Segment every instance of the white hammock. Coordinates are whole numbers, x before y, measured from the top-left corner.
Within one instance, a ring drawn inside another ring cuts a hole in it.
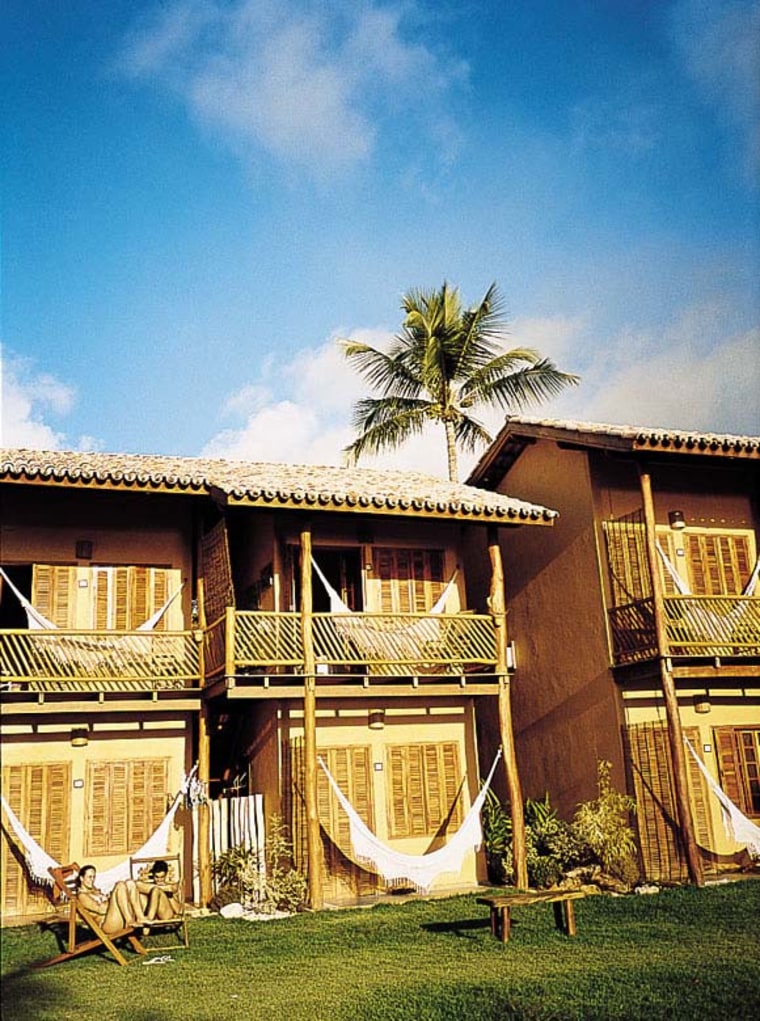
[[[466,854],[471,850],[478,850],[482,843],[482,828],[480,814],[485,798],[501,754],[499,749],[487,778],[460,827],[443,847],[423,855],[414,855],[402,853],[381,842],[363,822],[341,790],[322,759],[317,757],[339,802],[348,816],[350,828],[350,838],[354,857],[360,863],[377,871],[388,884],[402,880],[410,881],[419,891],[427,892],[437,877],[446,873],[459,873]]]
[[[740,810],[728,797],[709,772],[688,739],[684,736],[684,741],[706,779],[709,787],[720,803],[721,813],[726,834],[738,844],[746,846],[750,854],[754,859],[760,857],[760,827],[750,820]]]
[[[21,823],[3,795],[0,793],[0,802],[21,849],[30,875],[38,885],[52,885],[53,881],[48,869],[57,867],[61,864],[49,855],[29,833]],[[132,853],[129,857],[160,858],[167,853],[171,826],[175,814],[186,793],[190,786],[197,768],[197,764],[185,778],[180,789],[166,815],[157,828],[142,847]],[[130,878],[130,865],[128,858],[104,872],[98,874],[98,887],[107,894],[118,882]]]
[[[759,556],[740,597],[735,597],[735,602],[727,613],[718,612],[703,604],[700,597],[694,597],[693,601],[685,602],[677,609],[684,621],[697,638],[711,641],[715,639],[720,643],[705,650],[708,654],[715,655],[731,654],[732,648],[732,637],[742,625],[742,620],[749,608],[748,597],[753,597],[760,575],[760,558]],[[655,545],[663,564],[679,595],[688,598],[693,595],[662,547],[658,540]],[[669,624],[677,627],[677,620],[670,620]],[[673,644],[680,644],[677,635],[673,640]]]
[[[52,632],[37,641],[44,641],[44,648],[63,666],[74,664],[81,670],[103,674],[103,667],[107,673],[111,671],[120,654],[128,656],[150,657],[152,650],[152,638],[126,634],[113,636],[60,634],[61,629],[36,609],[14,584],[0,566],[0,575],[14,593],[26,612],[29,630]],[[145,621],[134,630],[141,632],[152,632],[184,587],[184,583]]]
[[[334,629],[344,640],[350,640],[378,673],[389,674],[408,673],[400,666],[404,664],[423,670],[433,671],[441,669],[441,663],[425,663],[425,654],[440,653],[443,637],[443,621],[432,619],[443,613],[450,594],[454,587],[458,573],[456,569],[427,616],[409,621],[397,621],[392,618],[366,616],[352,611],[332,586],[312,556],[312,565],[328,594]]]

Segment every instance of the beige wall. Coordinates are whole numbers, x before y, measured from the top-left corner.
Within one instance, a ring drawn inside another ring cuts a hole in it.
[[[36,563],[47,564],[78,565],[82,567],[128,565],[176,568],[185,584],[182,599],[173,606],[172,626],[181,627],[184,619],[189,627],[192,590],[192,510],[190,504],[177,497],[73,491],[53,491],[35,487],[19,487],[5,486],[2,493],[3,511],[0,526],[0,563],[7,565]],[[93,542],[93,559],[76,561],[75,544],[79,539]],[[183,610],[178,619],[176,606]]]
[[[44,716],[35,720],[33,734],[31,724],[4,718],[2,728],[2,767],[70,763],[71,787],[68,793],[70,817],[69,844],[62,865],[74,860],[82,866],[87,858],[102,872],[119,863],[124,856],[87,857],[85,835],[88,827],[86,782],[88,767],[91,763],[141,761],[164,758],[167,762],[167,799],[172,798],[180,789],[183,778],[192,763],[191,721],[187,715],[143,720],[122,716],[96,717],[83,715],[75,717]],[[185,852],[189,849],[190,815],[179,809],[170,836],[169,852]],[[85,747],[71,747],[71,728],[88,725],[89,741]],[[10,839],[3,830],[2,841]]]
[[[466,814],[479,789],[479,773],[476,754],[472,699],[455,702],[440,699],[430,702],[398,699],[381,703],[370,700],[351,703],[319,702],[317,709],[317,748],[364,746],[369,748],[373,767],[372,778],[376,836],[401,852],[418,855],[431,850],[431,837],[389,841],[387,808],[390,795],[386,782],[385,753],[388,745],[401,744],[454,742],[458,745],[461,768],[467,773],[462,796],[462,813]],[[303,709],[298,703],[284,703],[277,712],[277,729],[271,728],[272,717],[268,711],[258,710],[256,714],[269,736],[265,743],[258,736],[251,765],[251,790],[265,793],[265,810],[268,817],[273,809],[273,765],[279,754],[283,743],[303,737]],[[460,874],[441,876],[432,889],[464,888],[476,884],[482,864],[473,852],[468,854]],[[371,708],[385,708],[385,727],[381,730],[369,729],[368,713]],[[288,784],[289,778],[282,773],[282,784]]]

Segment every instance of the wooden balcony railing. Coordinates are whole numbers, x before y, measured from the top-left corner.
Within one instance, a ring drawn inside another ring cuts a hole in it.
[[[44,630],[14,630],[0,630],[0,685],[6,690],[55,691],[138,691],[200,687],[199,643],[192,632],[139,632]]]
[[[740,596],[677,596],[666,596],[663,601],[669,655],[675,658],[714,657],[760,657],[760,598]],[[629,663],[655,657],[658,653],[654,620],[654,604],[652,597],[609,610],[615,663]]]
[[[261,673],[302,676],[305,671],[302,614],[229,610],[202,632],[153,632],[0,630],[0,686],[8,690],[73,692],[98,691],[135,691],[198,687],[225,676]],[[494,672],[496,668],[496,634],[492,616],[467,613],[452,615],[412,615],[365,613],[337,614],[322,613],[310,617],[316,670],[318,674],[354,674],[389,676],[446,675],[459,678],[468,671]]]
[[[496,637],[492,616],[466,613],[457,615],[415,615],[364,613],[347,614],[318,613],[311,617],[315,662],[319,673],[358,671],[381,675],[458,674],[475,669],[496,670]],[[304,657],[301,614],[230,610],[206,630],[204,655],[207,681],[220,676],[252,671],[304,674]]]

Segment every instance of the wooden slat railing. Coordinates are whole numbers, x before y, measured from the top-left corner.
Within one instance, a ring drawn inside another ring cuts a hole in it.
[[[299,673],[303,670],[303,647],[301,635],[301,615],[296,613],[257,611],[237,611],[234,616],[235,626],[233,649],[235,668],[290,668]]]
[[[84,632],[58,629],[54,630],[0,630],[0,680],[6,688],[40,691],[116,691],[198,687],[200,683],[200,665],[198,644],[192,632],[88,631]]]
[[[670,654],[674,656],[760,656],[760,598],[748,597],[682,596],[667,596],[664,601]]]
[[[663,599],[665,613],[669,655],[676,658],[708,656],[739,657],[760,657],[760,598],[744,596],[690,596],[672,595]],[[634,662],[654,657],[658,654],[654,624],[653,600],[651,598],[611,609],[609,615],[612,636],[614,662],[619,663]]]
[[[314,614],[315,657],[318,663],[333,667],[366,667],[370,672],[379,674],[442,673],[459,673],[480,667],[495,669],[496,659],[495,630],[492,616],[471,614],[451,615],[438,614],[418,615],[363,613],[347,614]]]

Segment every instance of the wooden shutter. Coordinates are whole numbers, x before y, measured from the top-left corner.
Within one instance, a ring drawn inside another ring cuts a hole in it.
[[[222,520],[201,539],[201,573],[204,579],[205,616],[207,623],[211,624],[224,614],[226,607],[235,605],[235,600],[228,540],[225,520]]]
[[[657,881],[680,881],[686,878],[685,860],[678,831],[676,808],[673,794],[672,773],[666,726],[659,723],[645,723],[629,726],[625,734],[637,806],[636,822],[644,872],[647,879]]]
[[[87,769],[87,825],[85,837],[85,853],[89,856],[117,854],[128,855],[138,849],[159,825],[165,814],[167,806],[169,758],[120,762],[89,762]]]
[[[333,897],[338,896],[341,887],[348,888],[353,894],[361,895],[373,892],[377,885],[377,878],[353,860],[348,817],[332,791],[324,771],[319,767],[317,775],[317,793],[320,824],[327,838],[323,840],[326,894]],[[320,748],[319,753],[336,782],[355,810],[370,830],[375,831],[375,822],[372,789],[371,750],[369,746],[355,746]]]
[[[69,762],[7,766],[2,771],[3,793],[22,824],[36,841],[57,861],[66,863],[69,859],[71,767]],[[50,910],[50,902],[41,888],[33,884],[25,867],[20,864],[19,855],[12,850],[9,836],[4,834],[2,841],[2,855],[1,904],[3,917],[16,917]]]
[[[428,613],[444,589],[444,553],[439,550],[419,550],[377,547],[373,552],[373,570],[376,586],[375,609],[385,613]]]
[[[686,534],[685,545],[691,593],[695,595],[739,595],[750,577],[751,565],[750,536],[715,532]]]
[[[648,563],[646,557],[644,525],[638,521],[623,520],[603,522],[603,531],[605,536],[613,606],[623,606],[651,596],[651,584]]]
[[[460,794],[463,780],[459,763],[459,748],[456,742],[433,744],[389,745],[386,750],[388,784],[387,797],[388,801],[389,835],[393,838],[436,835],[443,829],[453,831],[460,826],[462,815]]]
[[[720,785],[730,800],[748,816],[760,817],[760,728],[743,728],[719,727],[714,729],[714,739],[718,759],[720,778]]]
[[[709,806],[710,793],[708,789],[707,782],[699,766],[691,752],[685,749],[688,783],[697,843],[702,847],[707,849],[714,846],[713,835]],[[683,727],[683,734],[699,756],[701,743],[699,727]],[[705,868],[709,869],[710,861],[706,861]]]
[[[75,619],[76,567],[55,565],[41,565],[35,564],[33,568],[31,601],[33,606],[58,627],[64,629],[77,627]]]

